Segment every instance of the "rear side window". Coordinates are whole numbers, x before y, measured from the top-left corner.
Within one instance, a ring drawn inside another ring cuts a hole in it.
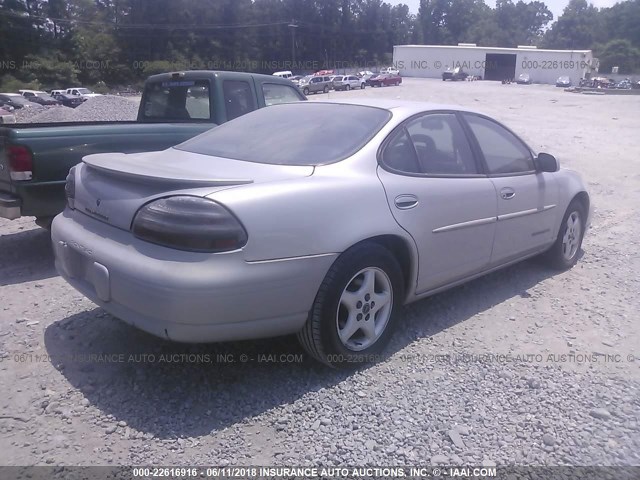
[[[405,173],[412,173],[417,174],[422,172],[420,164],[416,154],[416,151],[408,134],[405,128],[402,129],[392,134],[393,135],[390,139],[385,148],[382,155],[382,162],[388,167],[394,170]]]
[[[279,84],[265,83],[262,86],[266,106],[268,106],[280,103],[286,103],[299,101],[303,100],[303,98],[296,88],[291,86]]]
[[[232,120],[256,109],[257,108],[256,101],[249,83],[244,81],[230,80],[225,80],[223,83],[223,88],[227,118],[227,120]]]
[[[199,81],[175,80],[149,83],[145,86],[143,116],[146,121],[172,121],[207,120],[211,119],[209,82],[205,80]]]
[[[535,167],[532,155],[530,151],[523,142],[508,130],[497,123],[480,116],[471,114],[465,114],[465,118],[472,132],[477,140],[485,160],[489,174],[501,174],[520,173],[534,171]]]

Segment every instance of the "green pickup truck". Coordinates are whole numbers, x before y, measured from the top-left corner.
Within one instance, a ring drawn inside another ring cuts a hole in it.
[[[54,216],[65,208],[64,184],[69,169],[90,154],[112,152],[131,153],[162,150],[178,144],[211,128],[256,109],[279,103],[306,100],[305,96],[288,80],[273,76],[237,72],[188,71],[153,75],[146,80],[136,122],[109,122],[38,124],[17,124],[0,127],[0,217],[14,219],[24,216],[34,216],[38,225],[48,228]]]

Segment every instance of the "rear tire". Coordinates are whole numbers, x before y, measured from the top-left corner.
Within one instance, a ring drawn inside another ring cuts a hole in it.
[[[324,92],[326,95],[329,91],[329,87],[327,86],[325,86],[323,92],[324,90]]]
[[[564,216],[555,242],[552,246],[545,254],[546,259],[550,266],[559,270],[567,270],[573,267],[576,263],[580,254],[586,221],[586,214],[584,206],[578,200],[573,200],[567,209]]]
[[[319,289],[305,326],[298,334],[298,340],[310,355],[321,362],[333,367],[339,367],[376,361],[391,337],[404,296],[404,285],[402,271],[397,261],[389,251],[380,245],[367,243],[346,251],[338,258],[329,270]]]
[[[351,88],[350,85],[348,85],[345,87],[346,91],[350,91]]]

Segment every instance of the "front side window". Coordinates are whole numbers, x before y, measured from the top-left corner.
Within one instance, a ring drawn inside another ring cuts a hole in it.
[[[264,83],[262,87],[266,105],[268,106],[280,103],[286,103],[299,101],[304,99],[302,97],[294,87],[286,85],[278,84]]]
[[[531,152],[517,137],[505,128],[495,122],[480,116],[471,114],[465,114],[465,118],[472,132],[476,138],[485,160],[489,174],[506,174],[528,172],[536,170]]]
[[[232,120],[256,109],[257,107],[255,99],[249,83],[244,81],[228,80],[223,81],[223,87],[227,117],[227,120]]]
[[[465,134],[455,114],[451,113],[435,113],[425,115],[410,121],[406,127],[410,137],[415,147],[422,172],[426,174],[447,175],[447,174],[460,175],[478,174],[478,170],[470,147]]]

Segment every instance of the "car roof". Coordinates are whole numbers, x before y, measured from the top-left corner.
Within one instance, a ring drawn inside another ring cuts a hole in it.
[[[16,93],[0,93],[0,95],[6,96],[21,97],[23,97],[20,94]]]
[[[394,112],[411,115],[427,111],[447,110],[474,113],[482,113],[482,112],[459,105],[439,104],[435,103],[403,100],[389,99],[346,98],[342,99],[327,99],[320,102],[313,103],[329,103],[357,105],[381,108]]]

